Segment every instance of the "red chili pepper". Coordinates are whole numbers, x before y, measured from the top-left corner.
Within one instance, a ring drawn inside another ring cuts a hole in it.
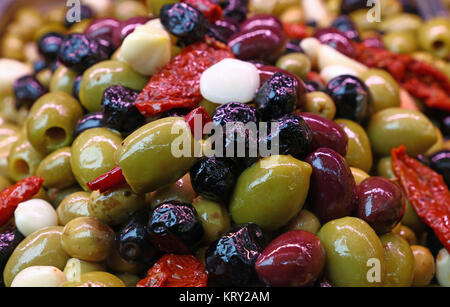
[[[186,108],[191,109],[195,108],[202,99],[200,91],[200,82],[201,74],[209,67],[225,58],[233,58],[234,54],[227,48],[218,48],[219,44],[196,43],[187,47],[167,65],[159,72],[152,76],[149,82],[137,98],[136,105],[139,111],[144,115],[150,117],[175,108]]]
[[[291,23],[283,23],[283,27],[285,31],[287,36],[292,39],[303,39],[311,36],[310,30],[309,30],[307,26],[303,24]]]
[[[206,287],[207,283],[207,274],[204,266],[198,259],[191,255],[184,255],[166,254],[156,262],[152,268],[148,272],[146,277],[137,283],[137,287]]]
[[[20,203],[28,200],[32,198],[36,194],[37,194],[42,185],[44,179],[39,176],[32,176],[34,177],[29,177],[22,180],[13,185],[6,188],[0,192],[0,226],[3,226],[14,214],[15,210]]]
[[[446,249],[450,252],[450,193],[441,175],[438,174],[418,161],[412,158],[407,155],[405,146],[400,147],[392,150],[391,154],[394,173],[397,177],[411,204],[419,216],[435,233]]]
[[[198,107],[185,116],[185,121],[187,122],[194,137],[199,138],[201,139],[203,135],[203,128],[207,123],[211,122],[211,119],[209,115],[204,107]],[[196,134],[196,127],[198,131]]]
[[[207,0],[183,0],[182,2],[188,3],[197,9],[204,14],[211,23],[213,23],[218,20],[222,18],[222,7],[219,5]]]

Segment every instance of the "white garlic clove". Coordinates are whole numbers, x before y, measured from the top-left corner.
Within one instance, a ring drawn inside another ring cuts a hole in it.
[[[58,219],[56,211],[51,204],[44,200],[40,199],[33,199],[26,201],[19,204],[14,213],[14,217],[17,228],[25,237],[36,231],[46,227],[58,225]]]
[[[31,266],[24,269],[17,274],[11,284],[11,287],[57,287],[66,281],[66,277],[64,273],[56,267],[50,266]]]

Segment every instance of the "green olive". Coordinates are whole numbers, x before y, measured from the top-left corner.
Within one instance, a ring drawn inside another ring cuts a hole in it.
[[[229,208],[233,221],[237,224],[251,222],[255,223],[264,229],[273,230],[277,229],[285,225],[300,212],[305,202],[309,187],[312,170],[311,166],[290,156],[278,155],[264,158],[245,170],[239,177],[232,195]]]
[[[73,93],[73,85],[74,81],[77,76],[77,73],[61,64],[56,70],[53,74],[51,79],[50,81],[49,88],[51,92],[55,92],[59,91],[64,92],[70,95],[74,94]]]
[[[54,266],[61,270],[63,270],[66,263],[70,256],[62,249],[61,242],[63,227],[59,226],[52,226],[44,228],[33,233],[26,237],[16,248],[10,257],[3,271],[3,279],[6,286],[10,286],[13,279],[21,270],[31,266]]]
[[[435,128],[428,118],[420,112],[401,108],[388,108],[374,114],[369,122],[367,130],[373,150],[377,154],[381,156],[387,156],[391,154],[391,149],[399,147],[401,145],[405,145],[408,154],[414,156],[424,153],[436,142],[437,138]]]
[[[305,113],[306,112],[317,114],[322,116],[331,120],[333,119],[336,113],[336,107],[334,102],[329,95],[325,94],[327,93],[316,91],[318,92],[311,92],[306,94],[306,101],[304,109]]]
[[[368,14],[368,9],[359,9],[350,13],[349,16],[355,24],[359,32],[370,30],[375,30],[377,26],[377,22],[372,22],[367,18]]]
[[[423,24],[423,20],[417,15],[409,13],[400,13],[402,14],[397,14],[384,19],[383,22],[379,23],[377,29],[382,32],[401,31],[415,31],[419,29]]]
[[[36,74],[36,77],[40,84],[41,84],[45,87],[49,89],[52,76],[52,73],[50,68],[45,68]]]
[[[362,73],[361,73],[360,77],[364,82],[369,89],[372,99],[372,104],[373,112],[377,112],[390,107],[400,107],[400,92],[398,84],[392,76],[387,72],[383,70],[379,69],[369,69]]]
[[[120,85],[141,91],[148,82],[148,78],[141,75],[133,71],[131,67],[127,63],[119,61],[105,61],[94,65],[84,72],[81,83],[79,95],[81,103],[89,112],[94,112],[101,111],[101,101],[105,90],[112,85]]]
[[[146,6],[142,3],[137,1],[127,0],[126,1],[122,1],[116,4],[114,10],[114,16],[118,19],[123,21],[136,16],[148,15]]]
[[[298,6],[298,1],[294,0],[277,0],[274,8],[273,9],[273,15],[277,16],[281,15],[284,11],[291,7],[296,6]]]
[[[372,167],[373,159],[371,147],[369,139],[363,127],[356,123],[350,120],[344,119],[337,119],[336,122],[338,124],[343,128],[346,133],[348,137],[348,149],[345,158],[349,165],[360,169],[366,172],[370,171]]]
[[[63,189],[52,188],[48,189],[48,197],[51,204],[56,208],[60,205],[63,200],[69,195],[73,193],[80,192],[82,191],[82,189],[79,185],[75,185],[70,187]]]
[[[81,281],[81,275],[89,272],[102,271],[106,271],[106,266],[102,263],[94,262],[90,262],[82,260],[76,258],[72,258],[68,260],[64,269],[64,272],[68,282],[76,281],[75,282]]]
[[[64,227],[61,238],[61,247],[72,257],[87,261],[92,261],[96,262],[105,260],[107,258],[114,241],[114,231],[109,226],[94,218],[90,217],[78,217],[67,223]]]
[[[142,194],[136,194],[128,187],[124,187],[103,193],[94,190],[90,195],[88,208],[90,216],[98,219],[106,224],[114,226],[122,224],[126,221],[129,216],[130,212],[137,211],[144,208],[145,204],[145,196]]]
[[[30,143],[39,151],[43,153],[49,153],[56,150],[71,144],[73,139],[73,132],[78,120],[82,117],[83,111],[78,101],[71,96],[63,92],[52,92],[43,96],[34,103],[30,111],[29,117],[27,121],[27,132]]]
[[[276,66],[300,77],[301,79],[306,80],[308,74],[311,70],[311,62],[309,58],[305,54],[301,53],[290,53],[281,57],[280,57],[276,63]]]
[[[92,128],[84,131],[76,138],[72,145],[71,165],[73,173],[78,183],[86,190],[88,190],[87,183],[95,179],[110,170],[116,166],[114,154],[122,141],[121,135],[107,128]]]
[[[71,148],[69,147],[64,147],[60,149],[53,152],[44,158],[39,165],[37,169],[36,174],[41,176],[44,180],[43,186],[47,188],[57,188],[61,189],[69,187],[74,185],[76,181],[72,173],[71,164],[70,166]]]
[[[397,235],[392,233],[389,233],[379,237],[383,245],[385,253],[386,265],[385,286],[394,287],[392,286],[401,287],[410,287],[413,281],[414,273],[414,257],[411,249],[408,243],[404,239]]]
[[[136,287],[137,283],[142,279],[137,275],[135,274],[125,273],[115,275],[125,284],[126,287]]]
[[[405,212],[401,221],[402,224],[410,228],[414,231],[418,233],[419,233],[425,230],[425,225],[421,218],[418,216],[415,210],[410,203],[408,199],[406,201]]]
[[[440,129],[436,126],[435,127],[435,128],[437,139],[436,141],[425,153],[426,156],[430,156],[444,149],[443,147],[444,145],[444,137]]]
[[[418,40],[420,47],[424,50],[429,52],[437,57],[442,59],[446,59],[450,57],[450,19],[442,17],[438,17],[432,19],[428,21],[419,29],[419,33]]]
[[[417,245],[412,245],[411,247],[414,257],[414,270],[413,287],[424,287],[429,285],[436,271],[435,264],[435,260],[432,254],[429,249],[423,246]]]
[[[20,26],[22,30],[22,38],[28,41],[32,39],[37,29],[41,28],[45,21],[42,15],[39,10],[34,7],[30,6],[24,6],[17,11],[15,15],[15,20]]]
[[[391,52],[405,54],[412,53],[418,49],[417,41],[415,35],[414,31],[395,31],[387,33],[383,37],[383,42],[387,49],[391,51]]]
[[[395,179],[396,177],[393,171],[392,165],[392,161],[391,156],[387,156],[380,159],[377,164],[377,175],[388,179]]]
[[[187,174],[174,183],[158,190],[152,193],[150,197],[150,207],[153,209],[157,207],[161,203],[172,200],[176,200],[181,201],[187,203],[192,203],[192,202],[196,196],[196,194],[191,185],[190,175]]]
[[[71,281],[63,283],[60,287],[125,287],[125,285],[120,278],[110,273],[101,271],[94,271],[85,273],[80,276],[80,281]]]
[[[56,212],[57,212],[59,223],[64,226],[65,225],[72,220],[79,217],[89,217],[89,209],[88,209],[90,193],[88,192],[81,191],[70,194],[63,199],[57,208]]]
[[[197,212],[200,220],[203,226],[204,232],[203,242],[206,244],[210,244],[214,241],[218,239],[228,231],[230,227],[230,219],[228,213],[226,209],[223,205],[217,203],[206,199],[202,197],[198,197],[198,198],[194,200],[193,205]]]
[[[146,0],[146,4],[148,9],[153,15],[158,16],[162,6],[163,6],[166,4],[173,4],[178,2],[178,0]]]
[[[124,176],[127,182],[136,193],[142,193],[151,192],[167,185],[175,182],[187,173],[196,161],[194,156],[195,144],[189,127],[182,117],[167,117],[149,123],[141,127],[126,138],[119,147],[116,153],[116,161],[121,168]]]
[[[46,12],[45,19],[50,23],[60,23],[64,21],[67,13],[67,9],[66,7],[56,6],[54,7],[50,7],[48,11]]]
[[[385,1],[380,1],[381,6],[380,7],[382,19],[397,15],[402,12],[403,8],[402,4],[400,0],[383,0]]]
[[[352,174],[355,180],[355,183],[358,185],[363,181],[368,178],[370,177],[370,175],[362,170],[354,167],[350,167]]]
[[[392,230],[392,234],[393,233],[400,236],[401,237],[410,245],[414,245],[418,243],[417,237],[416,236],[413,230],[406,226],[400,223]]]
[[[324,225],[319,231],[318,236],[322,243],[326,251],[326,268],[325,266],[326,278],[335,286],[353,286],[357,287],[368,286],[379,286],[383,285],[386,267],[383,245],[373,229],[363,220],[353,217],[345,217],[339,219],[333,220]]]
[[[297,230],[301,230],[308,231],[315,234],[320,230],[321,225],[319,220],[316,216],[316,215],[309,211],[310,210],[302,209],[299,214],[290,221],[286,228],[286,231]]]
[[[133,262],[133,263],[127,261],[121,257],[117,249],[118,248],[112,248],[110,252],[106,261],[107,263],[108,268],[114,272],[119,273],[125,273],[138,274],[142,272],[145,268],[145,266],[144,265],[137,262]]]
[[[11,33],[8,33],[1,38],[0,53],[3,57],[12,59],[20,61],[22,61],[25,59],[25,55],[24,51],[25,47],[25,42],[19,37],[18,36]]]

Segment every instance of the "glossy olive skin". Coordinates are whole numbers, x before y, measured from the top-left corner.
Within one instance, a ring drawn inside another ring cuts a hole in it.
[[[93,113],[89,113],[84,116],[78,121],[76,126],[74,130],[74,136],[75,138],[84,131],[88,129],[95,128],[104,127],[103,122],[103,114],[100,112],[95,112]]]
[[[409,54],[417,50],[418,48],[416,37],[414,31],[394,31],[388,33],[383,36],[383,42],[387,49],[395,53],[405,54]]]
[[[355,180],[356,185],[359,185],[361,182],[370,177],[371,176],[362,170],[354,167],[350,167],[352,174]]]
[[[447,185],[450,186],[450,150],[444,150],[434,153],[430,158],[430,167],[438,173],[443,176],[443,178]]]
[[[377,175],[388,179],[395,179],[396,177],[393,171],[392,164],[392,160],[391,156],[387,156],[380,159],[377,164]]]
[[[93,271],[95,272],[90,272],[82,274],[79,281],[70,282],[66,282],[60,286],[62,287],[125,287],[125,285],[120,278],[110,273],[99,271]]]
[[[385,251],[386,267],[385,286],[392,287],[394,286],[399,287],[410,287],[413,281],[414,273],[414,257],[411,249],[408,243],[404,239],[397,235],[392,233],[388,233],[380,237],[382,243]]]
[[[262,14],[255,16],[247,19],[243,22],[240,25],[240,27],[241,31],[245,31],[254,29],[259,28],[275,28],[280,30],[284,27],[283,26],[280,20],[276,17],[272,15],[268,14]]]
[[[136,194],[128,187],[123,187],[115,190],[102,193],[98,191],[93,191],[90,196],[88,208],[90,216],[98,219],[109,225],[113,226],[122,224],[127,220],[129,213],[141,209],[145,206],[145,196],[142,194]]]
[[[362,126],[353,121],[348,120],[344,119],[338,119],[334,121],[341,126],[344,130],[348,137],[348,149],[345,158],[349,165],[360,169],[366,172],[368,172],[372,169],[373,159],[372,151],[368,135],[367,134]]]
[[[392,232],[398,235],[404,239],[405,240],[406,240],[409,245],[414,245],[418,244],[418,241],[416,236],[413,230],[406,226],[399,223],[397,226],[396,225],[392,231]]]
[[[64,251],[72,257],[87,261],[92,261],[96,262],[106,260],[114,241],[114,232],[110,227],[96,219],[91,217],[78,217],[67,223],[64,227],[61,238],[61,245]]]
[[[373,112],[377,112],[390,107],[400,107],[400,97],[399,86],[397,82],[389,73],[383,70],[379,69],[368,69],[367,71],[363,72],[360,76],[368,88],[371,94],[372,100],[372,108]]]
[[[309,59],[305,54],[301,53],[290,53],[283,56],[278,59],[275,65],[280,68],[290,72],[296,75],[301,79],[306,80],[308,74],[311,70],[311,63]]]
[[[324,225],[319,232],[318,236],[324,246],[326,253],[326,258],[325,275],[332,285],[339,287],[348,286],[358,287],[381,286],[384,282],[386,267],[383,245],[373,229],[367,223],[360,219],[353,217],[344,217],[344,218],[333,220]],[[373,276],[369,271],[374,265],[368,266],[368,260],[372,258],[378,259],[379,263],[380,283],[375,278],[372,283],[367,279],[368,275]]]
[[[319,219],[311,212],[310,211],[306,209],[302,209],[298,215],[292,219],[286,227],[287,232],[288,231],[295,230],[302,230],[310,232],[316,234],[319,230],[321,226]]]
[[[255,269],[261,281],[270,286],[304,286],[313,283],[321,274],[325,264],[325,251],[319,239],[313,234],[309,232],[301,230],[293,230],[285,233],[274,239],[259,256],[255,265]]]
[[[339,30],[335,28],[330,27],[326,28],[319,29],[315,31],[314,36],[316,38],[323,44],[325,44],[335,49],[341,53],[351,58],[355,58],[356,51],[351,41],[344,33]]]
[[[413,230],[415,232],[420,233],[424,231],[426,226],[422,220],[417,214],[415,210],[410,203],[408,199],[406,199],[405,212],[401,221],[402,225],[402,226],[406,226]]]
[[[195,140],[191,135],[189,127],[182,117],[168,117],[146,124],[131,134],[122,142],[117,151],[116,156],[116,161],[121,168],[124,176],[127,182],[136,193],[140,193],[151,192],[176,181],[186,174],[196,161],[193,153]],[[178,141],[182,141],[183,146],[190,146],[187,151],[188,157],[175,157],[172,153],[172,143],[176,144]]]
[[[83,110],[77,100],[65,93],[61,92],[53,92],[43,96],[32,105],[27,122],[27,132],[29,141],[35,148],[43,153],[49,153],[53,151],[69,145],[73,139],[73,131],[77,122],[83,114]]]
[[[81,192],[83,190],[79,185],[76,185],[63,189],[50,188],[47,193],[49,202],[55,207],[58,207],[61,202],[68,196],[73,193],[77,192]]]
[[[429,52],[439,58],[444,59],[448,58],[450,51],[450,24],[449,20],[443,17],[439,18],[440,17],[429,20],[419,30],[419,36],[418,41],[421,48]]]
[[[52,92],[61,91],[66,93],[70,95],[72,95],[73,91],[73,86],[75,79],[76,78],[78,74],[74,71],[68,68],[63,65],[60,65],[53,74],[51,79],[50,82],[50,91]]]
[[[367,131],[374,153],[381,156],[390,156],[392,148],[395,148],[401,145],[405,145],[408,155],[416,156],[425,152],[435,143],[437,138],[435,129],[431,121],[420,112],[399,108],[387,108],[373,115],[367,127]]]
[[[225,206],[210,200],[206,199],[202,197],[197,197],[192,204],[196,210],[198,214],[200,220],[203,226],[204,231],[203,240],[202,238],[203,243],[208,244],[213,242],[218,239],[228,231],[231,225],[230,218],[226,209]]]
[[[411,247],[414,257],[414,276],[412,286],[415,287],[424,287],[429,285],[434,275],[436,270],[434,257],[433,256],[429,249],[423,246],[417,245],[412,245]]]
[[[104,61],[92,66],[84,72],[80,87],[80,91],[79,96],[81,104],[90,112],[96,112],[101,111],[101,102],[104,91],[112,85],[119,85],[141,91],[148,81],[148,78],[140,75],[133,71],[130,66],[126,63],[118,61]]]
[[[335,117],[336,111],[336,107],[333,101],[330,96],[323,92],[318,91],[314,91],[306,94],[306,103],[304,107],[304,112],[316,114],[331,120]]]
[[[73,175],[70,163],[71,153],[71,147],[64,147],[60,149],[53,152],[44,158],[39,165],[36,171],[36,174],[41,176],[44,180],[43,186],[47,188],[57,188],[61,189],[69,187],[75,184],[76,181]]]
[[[70,256],[62,249],[61,242],[63,227],[59,226],[53,226],[51,227],[47,227],[37,231],[28,236],[17,246],[7,263],[3,272],[3,279],[6,286],[10,286],[13,279],[21,270],[31,266],[45,266],[45,265],[57,267],[58,269],[63,270],[66,263]]]
[[[252,222],[264,229],[273,230],[277,229],[285,225],[294,217],[299,213],[303,206],[308,192],[311,172],[311,166],[306,163],[289,156],[280,155],[266,157],[245,170],[240,176],[238,180],[232,196],[230,202],[229,210],[233,221],[237,224]]]
[[[58,217],[59,223],[64,226],[69,222],[74,219],[78,217],[89,217],[89,211],[88,209],[90,193],[88,192],[81,191],[79,192],[75,192],[65,197],[59,205],[56,210]]]
[[[92,129],[86,130],[76,138],[72,145],[71,165],[73,173],[78,183],[86,190],[88,190],[86,183],[91,181],[110,170],[116,166],[114,154],[122,141],[121,135],[106,128],[94,128]]]
[[[174,200],[178,200],[187,203],[192,203],[197,194],[195,192],[192,187],[190,175],[187,174],[181,178],[174,183],[158,190],[150,194],[150,205],[151,209],[156,208],[160,204],[167,201]]]

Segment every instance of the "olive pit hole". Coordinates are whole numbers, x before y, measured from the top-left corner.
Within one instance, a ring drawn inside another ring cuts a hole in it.
[[[59,127],[51,127],[45,131],[45,135],[49,142],[56,145],[61,143],[65,141],[66,137],[66,133],[64,129]]]
[[[436,40],[438,41],[433,42],[433,48],[436,50],[443,48],[445,44],[444,43],[444,42],[440,40]]]
[[[25,160],[21,159],[17,159],[19,160],[14,161],[13,168],[16,173],[26,175],[28,176],[30,172],[30,168],[28,164]]]

